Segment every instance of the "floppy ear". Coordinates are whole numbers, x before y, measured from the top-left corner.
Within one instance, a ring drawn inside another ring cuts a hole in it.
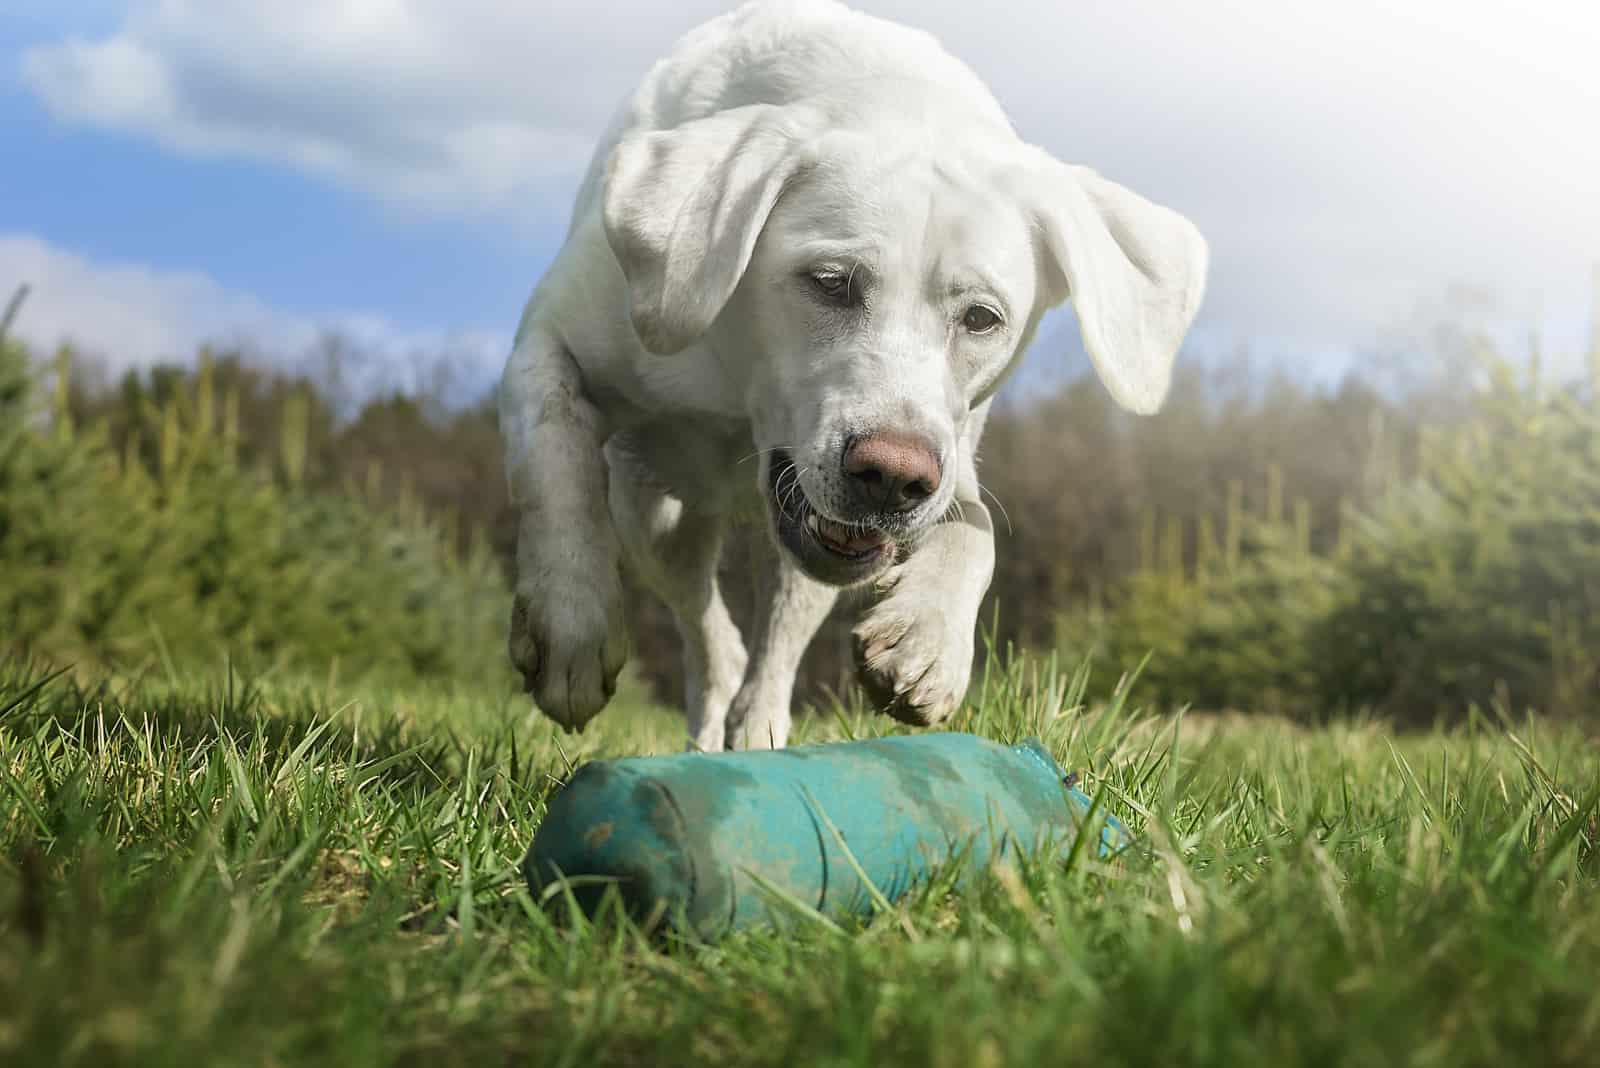
[[[1208,264],[1207,244],[1195,226],[1180,214],[1153,203],[1083,167],[1068,166],[1046,156],[1038,217],[1046,253],[1047,289],[1054,304],[1071,297],[1086,348],[1101,379],[1116,402],[1135,413],[1150,414],[1160,410],[1170,387],[1174,359],[1202,300]]]
[[[742,277],[762,228],[785,183],[797,171],[806,127],[803,113],[792,107],[750,105],[695,120],[669,130],[640,132],[624,138],[610,155],[602,195],[602,216],[607,239],[629,285],[631,322],[644,348],[661,355],[680,351],[700,336],[715,320]]]

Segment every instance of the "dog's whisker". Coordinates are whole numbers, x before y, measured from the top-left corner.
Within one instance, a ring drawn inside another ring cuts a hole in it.
[[[1013,535],[1013,530],[1009,515],[1003,504],[996,495],[985,487],[979,482],[980,495],[986,492],[999,510],[1006,523],[1008,536]]]
[[[805,496],[801,480],[806,472],[805,468],[797,467],[792,482],[791,499],[799,501],[807,510],[811,510],[809,501]]]
[[[750,460],[759,458],[770,453],[781,452],[794,453],[797,447],[789,445],[780,444],[758,449],[741,457],[734,462],[736,467]]]
[[[791,513],[797,500],[805,502],[803,490],[801,486],[801,479],[806,469],[797,465],[792,465],[780,475],[776,490],[776,495],[780,508],[786,513]]]

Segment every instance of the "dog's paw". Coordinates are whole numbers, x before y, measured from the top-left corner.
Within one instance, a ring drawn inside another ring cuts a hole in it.
[[[546,590],[519,591],[513,603],[509,640],[510,656],[537,708],[567,729],[579,731],[609,702],[628,654],[628,639],[619,591],[605,596],[592,589],[576,595]]]
[[[725,748],[730,751],[743,750],[780,749],[786,746],[790,729],[790,718],[787,709],[780,709],[770,701],[752,693],[740,692],[731,704],[725,727]]]
[[[859,679],[876,706],[896,719],[914,726],[929,726],[944,721],[965,699],[974,656],[973,621],[960,611],[952,611],[935,599],[896,590],[872,607],[852,632]]]

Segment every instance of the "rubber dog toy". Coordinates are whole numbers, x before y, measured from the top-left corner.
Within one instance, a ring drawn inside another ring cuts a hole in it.
[[[894,902],[942,864],[963,855],[962,878],[1002,856],[1047,848],[1070,849],[1093,804],[1035,738],[1009,748],[969,734],[942,733],[797,747],[775,751],[700,753],[596,761],[583,766],[555,796],[523,862],[523,872],[536,899],[552,899],[566,889],[587,913],[598,907],[607,886],[615,885],[631,915],[648,923],[664,920],[684,933],[706,939],[784,917],[783,897],[830,917],[870,914],[876,899]],[[1109,814],[1099,826],[1097,854],[1103,858],[1128,847],[1132,836]]]

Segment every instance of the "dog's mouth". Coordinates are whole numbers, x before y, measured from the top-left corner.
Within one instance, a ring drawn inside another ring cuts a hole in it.
[[[833,584],[844,585],[861,581],[894,556],[897,542],[889,533],[871,524],[842,522],[825,517],[814,507],[801,486],[798,469],[787,451],[775,450],[771,455],[768,473],[768,493],[779,540],[814,578]]]

